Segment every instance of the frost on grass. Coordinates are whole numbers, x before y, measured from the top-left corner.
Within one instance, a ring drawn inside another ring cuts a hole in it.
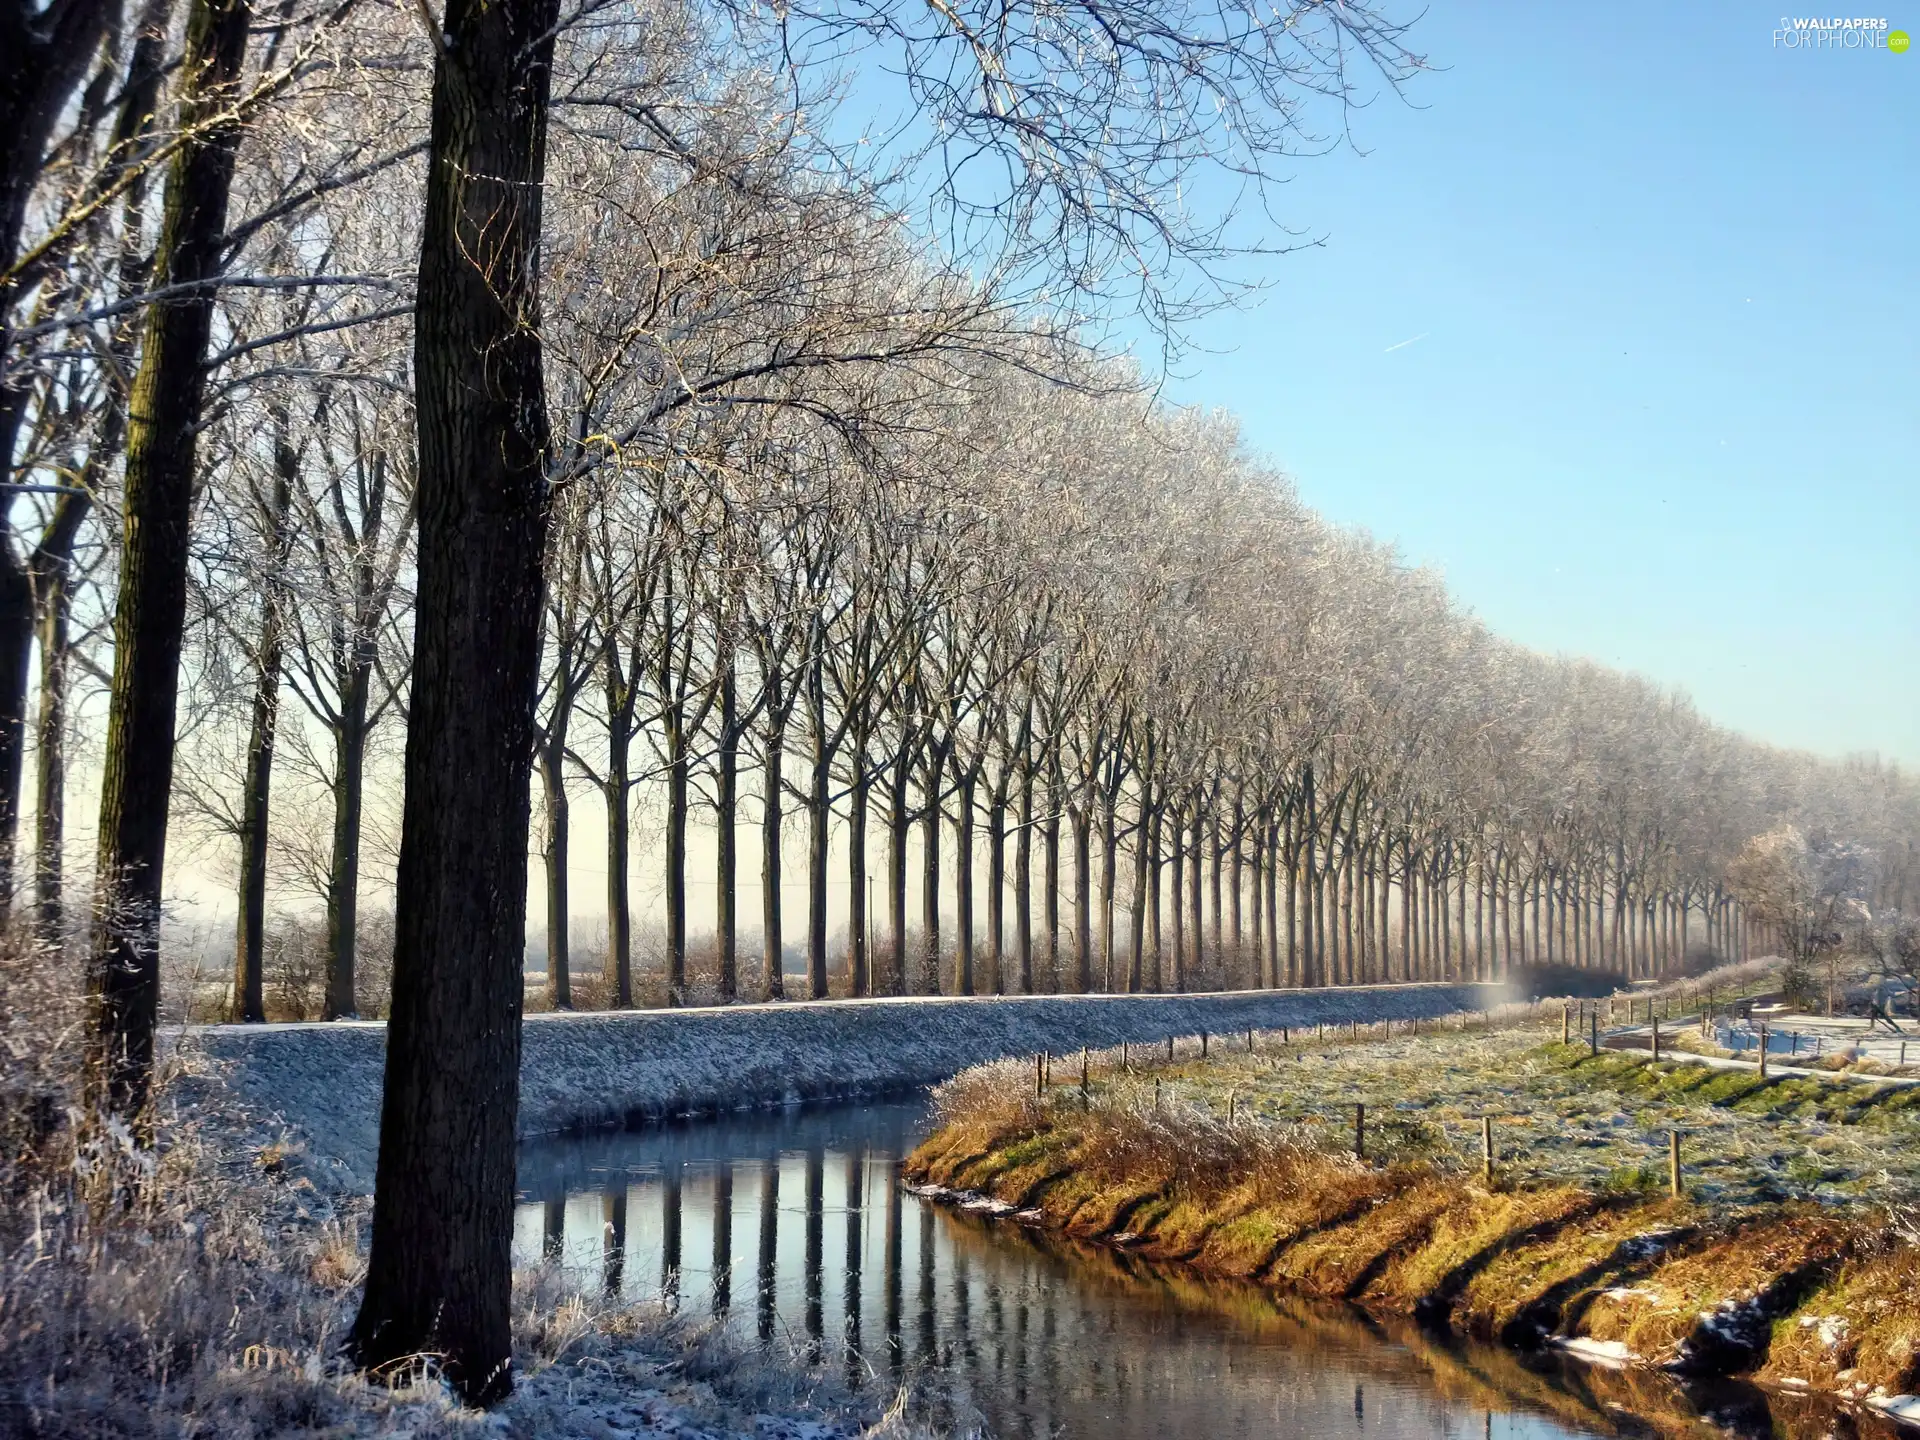
[[[616,1305],[569,1290],[556,1272],[532,1269],[515,1280],[515,1396],[489,1414],[461,1408],[426,1355],[388,1384],[371,1383],[341,1363],[338,1352],[358,1300],[370,1206],[276,1125],[232,1107],[209,1113],[208,1097],[225,1093],[201,1061],[172,1056],[158,1088],[149,1146],[118,1121],[93,1118],[77,1102],[79,1016],[65,997],[79,993],[46,957],[0,945],[0,977],[13,1003],[0,1022],[0,1366],[0,1436],[238,1440],[310,1433],[346,1440],[362,1437],[589,1437],[600,1440],[662,1436],[813,1440],[868,1434],[896,1439],[966,1430],[965,1418],[935,1403],[856,1399],[790,1354],[743,1351],[726,1337],[651,1305]]]

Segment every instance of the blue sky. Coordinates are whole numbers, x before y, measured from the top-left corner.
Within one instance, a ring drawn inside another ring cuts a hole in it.
[[[1436,4],[1417,22],[1415,44],[1439,69],[1353,118],[1363,149],[1301,162],[1275,208],[1325,244],[1263,266],[1270,290],[1255,306],[1198,325],[1170,398],[1236,410],[1253,445],[1284,467],[1321,512],[1397,540],[1409,558],[1443,569],[1456,593],[1501,633],[1542,650],[1582,654],[1689,689],[1708,716],[1766,740],[1835,755],[1865,749],[1920,765],[1920,51],[1785,53],[1772,46],[1782,4]],[[1920,36],[1920,0],[1888,19]]]

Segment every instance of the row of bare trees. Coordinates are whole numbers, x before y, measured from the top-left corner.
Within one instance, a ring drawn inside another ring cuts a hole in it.
[[[1660,970],[1697,938],[1731,952],[1751,939],[1723,878],[1741,843],[1782,816],[1857,831],[1910,887],[1915,791],[1888,768],[1825,766],[1730,737],[1644,682],[1502,644],[1384,546],[1316,519],[1222,418],[1156,404],[1146,375],[1101,349],[1102,326],[1141,309],[1166,333],[1227,291],[1213,262],[1263,239],[1189,197],[1260,187],[1276,161],[1318,148],[1369,84],[1395,88],[1421,68],[1400,24],[1374,7],[1081,0],[1061,5],[514,0],[253,5],[248,0],[3,0],[0,13],[0,432],[9,466],[0,575],[0,894],[18,921],[88,954],[97,1103],[143,1116],[159,1015],[162,899],[170,833],[212,838],[236,876],[235,1017],[262,1019],[271,906],[297,889],[323,911],[327,1014],[365,1004],[362,938],[391,934],[391,1016],[371,1268],[352,1352],[370,1367],[432,1351],[473,1401],[508,1388],[507,1266],[530,843],[543,863],[550,1003],[571,1005],[572,804],[590,793],[607,815],[605,996],[636,1001],[632,837],[642,813],[660,824],[665,998],[779,996],[790,942],[817,997],[842,965],[849,994],[1179,988],[1493,975],[1521,960]],[[74,770],[101,777],[90,907],[72,914],[66,798]],[[848,73],[878,53],[912,119],[862,130],[834,108]],[[715,903],[696,917],[687,895],[710,830]],[[392,873],[391,931],[361,913],[376,878]]]

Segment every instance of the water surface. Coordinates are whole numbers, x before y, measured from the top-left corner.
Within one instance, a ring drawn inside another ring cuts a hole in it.
[[[520,1153],[516,1262],[555,1256],[579,1281],[634,1300],[666,1295],[669,1304],[714,1318],[748,1341],[792,1346],[839,1371],[852,1388],[889,1393],[908,1375],[934,1370],[1003,1437],[1061,1437],[1065,1440],[1165,1440],[1182,1436],[1445,1437],[1557,1437],[1646,1433],[1630,1412],[1684,1420],[1706,1410],[1736,1434],[1893,1434],[1803,1401],[1790,1414],[1746,1386],[1685,1391],[1665,1377],[1531,1363],[1496,1347],[1455,1345],[1409,1326],[1384,1325],[1351,1308],[1293,1300],[956,1212],[903,1191],[896,1165],[925,1130],[923,1102],[748,1113],[714,1121],[532,1143]]]

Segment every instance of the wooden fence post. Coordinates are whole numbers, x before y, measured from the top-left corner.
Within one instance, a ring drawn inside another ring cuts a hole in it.
[[[1365,1152],[1365,1106],[1363,1101],[1355,1104],[1354,1139],[1354,1151],[1357,1159],[1364,1161],[1366,1157]]]
[[[1677,1199],[1682,1196],[1681,1165],[1681,1148],[1680,1135],[1677,1130],[1669,1130],[1669,1176],[1671,1197]]]
[[[1656,1017],[1652,1022],[1651,1040],[1652,1060],[1657,1063],[1660,1059],[1660,1020]]]
[[[1493,1186],[1495,1167],[1495,1151],[1491,1115],[1483,1116],[1482,1129],[1484,1176],[1485,1182],[1489,1187]]]
[[[1204,1059],[1208,1056],[1208,1048],[1209,1036],[1207,1031],[1203,1030],[1200,1033],[1200,1050],[1201,1058]]]
[[[1035,1064],[1035,1093],[1037,1097],[1044,1097],[1045,1083],[1044,1062],[1041,1054],[1037,1053],[1034,1058]]]
[[[1563,1000],[1562,1011],[1562,1045],[1570,1044],[1570,1022],[1571,1006]]]

